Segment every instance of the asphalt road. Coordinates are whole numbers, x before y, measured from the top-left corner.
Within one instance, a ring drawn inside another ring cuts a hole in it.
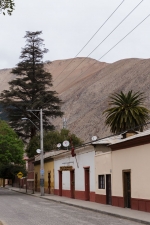
[[[32,196],[23,194],[6,189],[0,187],[0,221],[2,221],[4,225],[140,225],[142,224],[131,221],[111,216],[78,208],[62,204]]]

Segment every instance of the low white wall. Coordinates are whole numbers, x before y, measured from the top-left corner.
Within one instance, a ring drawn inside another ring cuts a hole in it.
[[[122,171],[125,170],[131,170],[131,197],[133,198],[150,199],[150,144],[145,144],[147,145],[143,145],[130,148],[126,149],[117,150],[112,152],[112,170],[113,174],[112,191],[112,195],[115,196],[123,196],[123,178]]]

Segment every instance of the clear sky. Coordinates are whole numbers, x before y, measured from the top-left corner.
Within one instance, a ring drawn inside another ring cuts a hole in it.
[[[123,0],[43,0],[15,0],[16,7],[15,10],[11,16],[0,14],[0,69],[13,67],[18,63],[21,50],[21,48],[25,46],[25,38],[24,40],[25,31],[38,31],[42,30],[43,33],[42,38],[44,39],[45,47],[49,49],[49,51],[45,56],[45,60],[55,60],[73,58],[81,49],[92,36],[110,15]],[[146,21],[109,53],[101,59],[101,61],[112,62],[125,58],[150,58],[150,16]],[[93,58],[97,60],[130,31],[150,13],[150,0],[143,0],[139,7],[129,16],[113,34],[109,36],[107,40],[94,52],[89,57]],[[121,6],[105,25],[79,55],[81,57],[86,57],[118,24],[141,0],[125,0]]]

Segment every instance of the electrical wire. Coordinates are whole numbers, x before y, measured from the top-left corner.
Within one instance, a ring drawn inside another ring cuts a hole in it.
[[[134,130],[138,128],[143,127],[149,124],[150,124],[150,120],[149,122],[133,127],[129,128],[131,129],[125,130],[116,134],[111,135],[101,138],[99,138],[95,141],[93,141],[87,142],[81,145],[77,146],[74,147],[78,148],[84,146],[88,144],[93,144],[91,143],[95,144],[93,143],[107,138],[108,138],[117,136],[122,134],[130,130]]]
[[[95,36],[102,28],[113,15],[120,7],[123,3],[125,0],[123,0],[111,14],[104,22],[93,35],[88,41],[82,48],[75,56],[66,66],[59,74],[55,80],[54,78],[54,81],[58,79],[58,78],[65,70],[74,60],[74,58],[76,58],[83,50],[90,42]]]
[[[150,16],[150,14],[147,16],[139,23],[129,32],[119,41],[111,48],[102,56],[97,60],[99,60],[103,58],[105,56],[113,49],[120,43],[130,34],[138,27]],[[87,69],[87,70],[80,74],[80,76],[88,70],[92,68],[90,67],[92,67],[96,64],[94,62],[94,64]],[[44,104],[48,103],[46,102],[40,107],[44,106]]]
[[[150,16],[150,14],[146,17],[138,24],[129,32],[119,41],[111,48],[104,54],[97,60],[99,61],[105,56],[112,50],[120,43],[130,34],[139,26]],[[80,76],[86,72],[94,66],[97,62],[95,64],[95,62],[83,72],[80,74]],[[75,78],[74,82],[76,80]]]
[[[73,73],[86,59],[100,46],[113,32],[127,19],[137,8],[144,0],[143,0],[135,6],[130,12],[130,13],[127,14],[127,16],[124,16],[126,17],[122,20],[121,21],[107,36],[90,52],[76,67],[61,81],[53,88],[57,89],[55,88],[61,83]]]
[[[107,37],[102,40],[104,41],[101,41],[101,43],[88,55],[85,59],[81,61],[81,63],[68,74],[67,77],[66,77],[53,88],[57,89],[55,88],[62,83],[73,71],[75,71],[76,68],[80,65],[81,65],[82,62],[91,54],[106,40],[122,23],[127,19],[128,16],[129,18],[129,14],[130,16],[133,12],[144,0],[140,1],[130,12],[130,13],[126,14],[128,15],[126,16],[125,17],[111,32],[106,36]],[[42,105],[42,106],[47,103],[47,102],[51,100],[51,99],[47,101]],[[87,70],[80,74],[81,75],[89,69],[89,67]],[[32,103],[33,105],[36,100]],[[96,64],[94,62],[94,64],[92,66]],[[91,69],[91,66],[90,67]]]

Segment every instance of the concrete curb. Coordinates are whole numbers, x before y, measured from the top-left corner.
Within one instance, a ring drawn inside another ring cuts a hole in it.
[[[145,224],[150,225],[150,222],[138,219],[133,218],[126,216],[124,216],[113,213],[100,210],[87,207],[78,205],[71,203],[64,202],[59,200],[51,199],[45,197],[39,196],[29,193],[22,192],[18,190],[14,190],[10,188],[6,188],[12,191],[18,192],[20,193],[29,195],[40,198],[47,200],[56,202],[58,203],[67,205],[83,209],[95,212],[100,213],[107,215],[113,216],[115,217],[124,219],[136,222],[143,224]]]

